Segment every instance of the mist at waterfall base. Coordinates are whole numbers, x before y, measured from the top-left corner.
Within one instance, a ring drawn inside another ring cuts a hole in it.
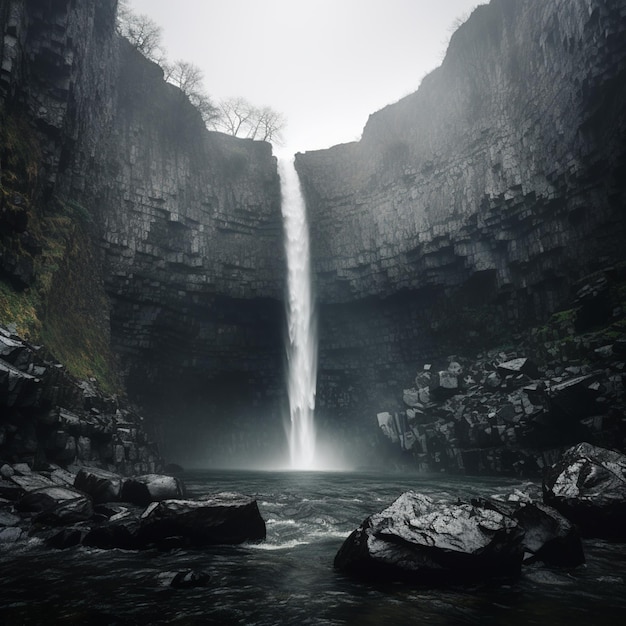
[[[245,373],[241,372],[230,379],[221,379],[210,387],[205,383],[202,390],[189,390],[184,406],[172,406],[169,413],[176,418],[164,421],[163,452],[166,458],[187,468],[197,468],[327,471],[344,471],[368,464],[367,455],[356,453],[329,428],[316,427],[314,414],[317,377],[317,324],[310,258],[309,237],[305,203],[292,157],[279,156],[279,167],[287,279],[285,287],[284,320],[276,320],[284,325],[284,401],[262,405],[242,385]],[[223,396],[225,403],[209,407],[207,391],[214,397]],[[263,395],[268,395],[268,390],[256,390]],[[279,337],[272,337],[279,347]]]

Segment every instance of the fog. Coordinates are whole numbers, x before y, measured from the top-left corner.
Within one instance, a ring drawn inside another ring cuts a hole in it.
[[[288,153],[324,148],[340,143],[358,140],[369,115],[417,89],[423,76],[439,65],[454,27],[480,3],[475,0],[448,0],[441,2],[425,0],[196,0],[131,0],[130,5],[135,12],[147,15],[162,27],[162,38],[169,60],[183,59],[197,65],[203,70],[205,90],[214,101],[241,95],[257,106],[267,105],[283,113],[287,120],[283,150]]]

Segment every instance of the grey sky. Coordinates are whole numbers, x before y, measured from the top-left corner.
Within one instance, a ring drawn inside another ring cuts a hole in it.
[[[285,134],[285,149],[291,153],[326,147],[358,139],[370,114],[416,90],[422,77],[441,63],[454,20],[468,15],[480,0],[175,0],[130,0],[134,12],[148,15],[163,28],[163,41],[169,59],[191,61],[203,69],[205,89],[214,100],[240,95],[257,105],[268,105],[285,114],[288,122]]]

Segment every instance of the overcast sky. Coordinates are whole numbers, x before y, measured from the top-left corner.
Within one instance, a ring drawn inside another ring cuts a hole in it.
[[[214,101],[240,95],[256,105],[267,105],[283,113],[287,120],[284,149],[291,153],[322,148],[358,139],[370,114],[416,90],[422,77],[440,64],[455,20],[468,15],[474,7],[486,0],[175,0],[130,0],[130,6],[137,13],[149,15],[163,30],[163,43],[169,59],[191,61],[203,70],[205,90]]]

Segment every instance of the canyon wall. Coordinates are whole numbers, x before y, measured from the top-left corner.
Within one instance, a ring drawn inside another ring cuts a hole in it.
[[[10,340],[16,333],[40,341],[79,378],[92,377],[117,392],[124,387],[151,417],[151,428],[168,456],[188,462],[225,464],[243,452],[248,462],[273,457],[275,442],[282,440],[283,386],[284,272],[279,181],[270,145],[209,132],[183,93],[163,80],[163,72],[115,34],[116,0],[0,0],[0,317]],[[318,303],[320,335],[317,420],[360,458],[370,459],[378,412],[407,413],[402,396],[426,363],[439,372],[460,361],[447,357],[529,342],[525,330],[566,306],[577,293],[594,298],[607,276],[623,276],[626,161],[626,9],[616,0],[496,0],[477,9],[452,37],[442,66],[424,78],[417,92],[372,115],[359,142],[297,155],[296,163],[307,200]],[[597,308],[591,299],[588,324],[609,320],[613,295]],[[7,433],[13,433],[27,407],[17,408]]]
[[[319,405],[323,413],[362,414],[402,396],[401,387],[411,383],[422,364],[435,357],[514,341],[515,333],[541,321],[570,301],[578,281],[588,274],[624,259],[626,179],[626,10],[623,3],[606,0],[496,0],[478,8],[453,35],[442,66],[423,78],[418,91],[370,116],[361,141],[297,155],[296,163],[307,199],[320,315],[320,368]]]
[[[167,452],[184,452],[207,463],[212,449],[226,449],[231,438],[246,438],[238,432],[250,420],[255,426],[260,418],[280,426],[279,414],[282,407],[283,258],[280,184],[270,144],[238,139],[207,131],[199,113],[179,89],[164,82],[162,69],[142,56],[115,32],[116,0],[52,0],[51,2],[3,1],[0,5],[2,69],[0,74],[4,128],[16,130],[3,142],[1,277],[22,299],[32,298],[39,317],[34,324],[34,338],[42,337],[61,361],[71,362],[79,351],[88,370],[103,355],[113,363],[131,397],[157,418],[153,425]],[[255,428],[253,448],[263,447],[266,429]],[[228,433],[219,443],[220,422]],[[168,450],[170,442],[180,442],[180,448]]]

